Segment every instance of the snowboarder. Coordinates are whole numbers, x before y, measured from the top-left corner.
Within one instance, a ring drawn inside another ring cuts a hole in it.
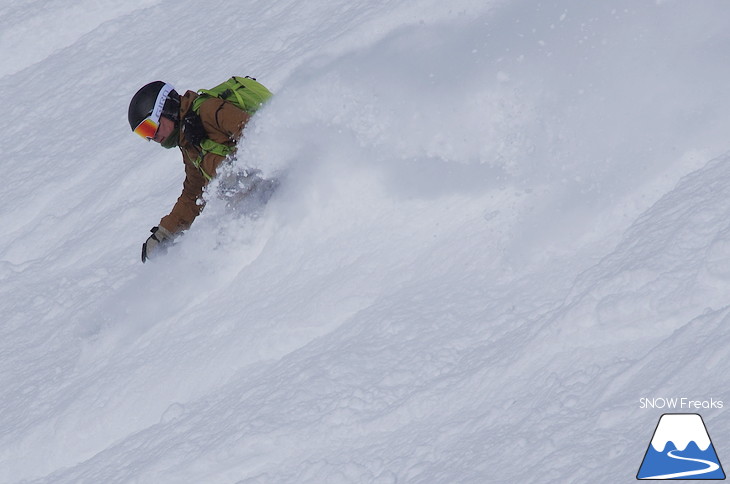
[[[167,149],[178,147],[182,152],[186,175],[181,194],[170,213],[162,218],[142,247],[142,261],[163,253],[175,237],[188,228],[203,209],[203,189],[215,176],[220,165],[234,150],[244,128],[260,102],[250,109],[242,109],[234,102],[230,102],[212,91],[187,92],[181,97],[170,84],[160,81],[155,81],[144,86],[134,95],[129,105],[128,116],[131,129],[142,138],[154,141]],[[231,78],[256,83],[270,97],[270,92],[250,78]]]

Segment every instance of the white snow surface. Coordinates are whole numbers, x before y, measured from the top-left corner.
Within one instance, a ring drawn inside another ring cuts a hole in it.
[[[725,1],[415,0],[92,1],[35,0],[0,4],[0,141],[5,182],[0,200],[0,483],[608,483],[632,482],[662,410],[639,408],[642,396],[730,400],[730,67],[730,9]],[[276,93],[246,129],[236,163],[285,180],[258,220],[231,213],[211,188],[204,213],[166,256],[141,265],[141,244],[178,197],[183,175],[180,153],[141,140],[130,132],[125,113],[130,97],[145,83],[161,78],[183,90],[211,87],[234,74],[255,76]],[[730,452],[730,419],[717,408],[701,410],[720,458]]]

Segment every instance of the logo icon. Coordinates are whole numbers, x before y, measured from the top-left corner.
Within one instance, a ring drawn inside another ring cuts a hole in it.
[[[653,480],[685,479],[708,480],[724,480],[726,476],[718,458],[702,417],[698,414],[664,414],[660,418],[644,457],[636,478],[640,480],[648,479]]]

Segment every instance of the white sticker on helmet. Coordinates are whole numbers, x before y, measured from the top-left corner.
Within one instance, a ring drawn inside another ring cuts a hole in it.
[[[174,87],[166,83],[160,91],[157,96],[153,110],[150,117],[154,122],[159,124],[165,102],[170,92],[174,90]]]

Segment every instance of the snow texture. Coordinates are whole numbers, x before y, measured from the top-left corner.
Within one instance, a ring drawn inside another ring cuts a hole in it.
[[[730,157],[727,153],[730,130],[730,12],[725,1],[401,0],[92,1],[35,0],[0,4],[0,141],[5,179],[0,204],[0,483],[600,483],[632,482],[662,410],[639,408],[642,397],[682,397],[730,401]],[[134,137],[125,119],[129,99],[141,85],[160,78],[184,90],[211,87],[234,74],[255,76],[276,93],[246,129],[236,165],[281,178],[281,186],[256,218],[242,216],[209,190],[206,211],[165,257],[140,264],[141,244],[178,197],[183,175],[180,155]],[[717,408],[701,410],[721,461],[730,451],[730,420]]]

